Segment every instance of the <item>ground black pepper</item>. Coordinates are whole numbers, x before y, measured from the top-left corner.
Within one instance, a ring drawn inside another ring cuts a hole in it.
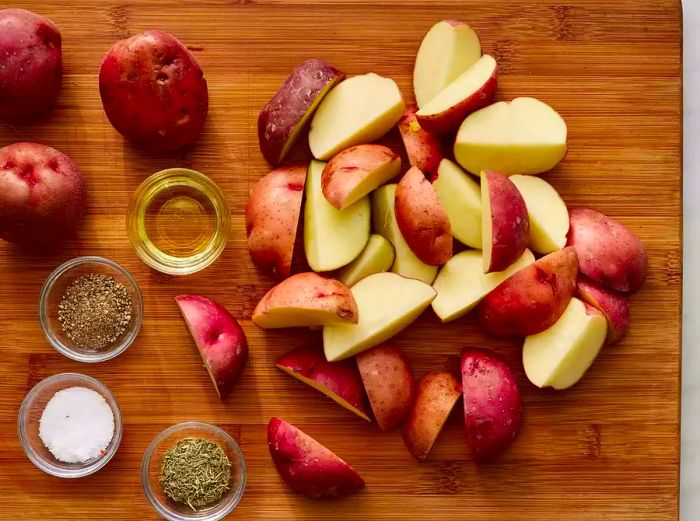
[[[62,329],[78,347],[85,349],[103,350],[113,344],[127,329],[132,319],[132,303],[127,288],[113,277],[108,275],[92,273],[79,277],[67,287],[58,308],[58,318]]]

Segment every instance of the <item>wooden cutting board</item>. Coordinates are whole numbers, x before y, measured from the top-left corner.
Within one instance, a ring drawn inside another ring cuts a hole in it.
[[[42,121],[17,128],[0,123],[0,147],[18,140],[39,141],[62,150],[77,161],[89,183],[91,210],[77,240],[46,256],[32,256],[4,242],[0,247],[0,518],[19,520],[142,520],[157,518],[141,491],[139,468],[142,454],[154,436],[170,424],[193,419],[216,423],[237,437],[249,465],[248,487],[233,519],[498,520],[672,520],[678,517],[681,283],[681,6],[676,0],[467,1],[259,0],[186,2],[170,0],[96,2],[84,0],[15,1],[15,5],[49,15],[63,31],[66,75],[58,106]],[[321,341],[318,332],[283,331],[264,333],[250,322],[251,310],[273,281],[253,268],[246,247],[243,212],[247,192],[268,169],[257,148],[256,114],[298,61],[320,56],[350,74],[372,71],[395,78],[407,99],[412,98],[411,75],[415,53],[424,33],[440,19],[464,19],[478,31],[485,52],[495,55],[500,68],[498,99],[536,95],[556,108],[568,122],[570,151],[565,161],[547,176],[570,206],[590,206],[620,220],[641,237],[650,254],[650,275],[643,289],[631,298],[632,331],[620,345],[605,348],[582,382],[566,392],[542,392],[528,383],[522,371],[519,342],[485,337],[469,318],[441,327],[431,311],[395,339],[407,354],[416,374],[454,364],[462,346],[488,346],[498,350],[516,367],[524,393],[525,422],[518,440],[498,462],[478,466],[469,461],[460,412],[454,413],[427,462],[419,464],[407,453],[398,432],[384,433],[274,367],[275,358],[290,348]],[[173,154],[145,153],[125,142],[110,126],[102,110],[96,82],[101,59],[113,42],[152,27],[172,32],[194,51],[209,81],[210,111],[204,136],[195,146]],[[85,254],[106,256],[124,265],[136,276],[144,293],[146,313],[142,331],[134,345],[116,360],[87,366],[62,357],[44,340],[37,317],[37,297],[44,279],[60,262]],[[132,252],[125,230],[125,213],[131,193],[146,175],[171,166],[191,167],[209,175],[225,190],[232,209],[232,237],[222,257],[204,272],[176,279],[150,270]],[[16,413],[26,392],[45,376],[73,370],[99,378],[115,392],[124,413],[125,432],[119,452],[107,467],[94,476],[74,481],[46,476],[25,458],[16,435]],[[266,424],[273,414],[294,423],[345,458],[364,475],[368,487],[358,495],[334,502],[315,502],[293,494],[278,477],[266,448]],[[205,294],[221,302],[241,320],[251,347],[251,358],[234,394],[224,403],[217,398],[172,297],[187,292]]]

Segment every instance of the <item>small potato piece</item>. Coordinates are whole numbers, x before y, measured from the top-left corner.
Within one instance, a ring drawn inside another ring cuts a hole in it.
[[[16,121],[43,113],[53,105],[59,93],[62,81],[62,40],[60,32],[54,23],[47,18],[27,10],[10,8],[0,10],[0,120]]]
[[[271,165],[275,166],[282,162],[324,96],[346,75],[321,59],[309,59],[299,64],[287,78],[273,98],[263,107],[258,118],[258,136],[261,153]]]
[[[162,31],[150,30],[115,43],[102,61],[99,77],[100,94],[105,112],[110,122],[119,133],[145,149],[156,151],[171,151],[189,144],[200,136],[208,111],[208,91],[203,72],[192,53],[175,37]]]
[[[546,329],[556,322],[565,310],[574,293],[578,265],[575,251],[571,248],[565,248],[541,258],[517,272],[499,285],[480,302],[476,309],[477,320],[483,329],[490,333],[501,335],[533,335]]]
[[[307,164],[298,163],[284,166],[272,171],[258,181],[251,191],[246,204],[246,228],[249,251],[253,262],[259,267],[273,271],[280,279],[289,276],[298,225],[307,170]]]
[[[407,448],[412,455],[420,461],[426,460],[438,436],[460,396],[462,391],[461,384],[448,372],[429,372],[420,379],[417,386],[415,400],[402,427],[402,437]]]
[[[610,217],[590,209],[576,208],[569,211],[570,227],[567,239],[567,246],[572,246],[578,255],[581,273],[607,288],[624,292],[635,292],[641,287],[646,277],[648,269],[647,253],[641,241],[627,228]]]
[[[494,172],[488,171],[481,174],[481,192],[483,265],[484,273],[503,271],[520,257],[528,246],[530,230],[528,214],[525,202],[517,188],[507,176]]]
[[[519,387],[514,373],[507,363],[491,351],[473,348],[465,348],[461,356],[462,383],[467,444],[474,460],[480,461],[490,459],[500,454],[513,442],[519,431],[522,420],[522,401]]]
[[[412,166],[397,185],[396,192],[395,210],[397,224],[410,248],[421,261],[429,265],[442,265],[451,258],[453,245],[450,222],[448,216],[441,203],[434,186],[426,179],[424,175],[418,168]]]
[[[438,169],[444,156],[442,149],[442,144],[436,136],[422,129],[416,117],[416,113],[417,109],[415,105],[408,105],[405,110],[403,116],[397,125],[404,144],[410,164],[416,167],[429,176],[431,180],[435,180],[438,174]]]
[[[401,159],[397,154],[387,147],[375,144],[363,144],[342,151],[331,159],[323,169],[321,184],[323,193],[328,202],[340,211],[357,201],[381,185],[391,180],[399,174],[401,165]]]
[[[323,445],[296,427],[278,418],[271,418],[268,427],[268,446],[271,456],[280,475],[293,489],[313,499],[327,499],[345,496],[365,487],[364,479],[348,464]]]
[[[388,271],[394,262],[395,256],[395,252],[393,247],[389,241],[380,235],[376,234],[372,234],[369,239],[365,248],[359,256],[353,261],[341,269],[338,274],[338,279],[349,287],[351,287],[364,278],[370,275]]]
[[[260,300],[253,313],[252,320],[260,327],[265,329],[276,328],[358,324],[358,308],[350,289],[339,281],[311,272],[295,274],[276,285]]]
[[[478,182],[459,168],[456,164],[446,158],[440,162],[437,178],[433,183],[442,204],[449,218],[452,233],[454,238],[466,245],[478,249],[482,249],[481,212],[481,191]]]
[[[410,367],[398,348],[389,344],[383,344],[358,354],[356,358],[358,368],[374,414],[380,429],[385,431],[390,430],[398,426],[406,415],[413,402],[415,391],[414,379]]]
[[[625,337],[629,328],[629,304],[625,295],[611,290],[607,290],[584,278],[579,278],[576,289],[576,296],[583,301],[599,310],[605,317],[608,324],[606,344],[613,344]]]
[[[71,158],[57,150],[37,143],[17,142],[0,149],[0,238],[10,242],[34,248],[40,248],[52,246],[74,235],[81,223],[86,209],[87,193],[83,177],[78,167]]]

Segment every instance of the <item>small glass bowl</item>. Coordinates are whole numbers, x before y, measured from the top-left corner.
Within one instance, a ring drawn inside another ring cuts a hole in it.
[[[224,193],[209,177],[197,171],[184,168],[171,168],[154,173],[144,180],[131,197],[126,218],[127,233],[133,248],[142,261],[155,270],[171,275],[187,275],[200,271],[216,261],[224,250],[228,241],[230,228],[230,210]]]
[[[96,379],[82,374],[74,373],[63,373],[46,378],[34,386],[26,396],[20,407],[17,425],[19,438],[23,449],[30,461],[41,470],[51,475],[63,478],[78,478],[90,475],[96,472],[108,463],[117,451],[122,437],[123,427],[121,412],[115,397],[107,387]],[[84,463],[67,463],[57,460],[44,445],[39,436],[39,425],[41,416],[48,402],[57,392],[70,387],[85,387],[93,390],[102,395],[111,409],[114,416],[114,434],[110,443],[101,456]]]
[[[108,259],[95,256],[86,256],[69,260],[54,270],[44,284],[39,297],[39,319],[46,338],[57,351],[69,358],[82,362],[92,363],[105,361],[116,357],[128,348],[136,338],[140,329],[143,317],[143,301],[139,286],[131,274],[120,265]],[[112,276],[126,288],[130,296],[132,305],[132,318],[127,330],[112,345],[100,350],[85,349],[74,343],[62,329],[58,319],[58,307],[68,286],[79,277],[90,273],[98,273]]]
[[[220,428],[207,423],[191,421],[174,425],[166,429],[156,436],[144,454],[141,467],[141,477],[144,493],[156,511],[165,519],[169,521],[217,521],[232,512],[242,498],[246,483],[247,471],[244,457],[237,443],[230,435]],[[231,487],[219,501],[207,507],[194,511],[188,506],[171,500],[163,491],[159,483],[163,455],[179,441],[189,437],[204,438],[218,443],[231,461]]]

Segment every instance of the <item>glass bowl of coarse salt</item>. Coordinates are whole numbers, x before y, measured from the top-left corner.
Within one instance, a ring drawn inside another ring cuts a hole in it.
[[[20,408],[18,418],[18,433],[22,447],[31,462],[46,473],[63,478],[77,478],[93,474],[106,465],[117,451],[121,440],[123,427],[120,409],[115,398],[108,388],[95,378],[76,373],[63,373],[46,378],[33,387],[26,396]]]
[[[47,279],[41,291],[39,302],[39,316],[41,325],[47,339],[56,350],[69,358],[83,362],[100,362],[114,358],[127,349],[137,337],[143,319],[143,300],[138,284],[130,273],[120,265],[108,259],[95,256],[86,256],[69,260],[55,269]]]

